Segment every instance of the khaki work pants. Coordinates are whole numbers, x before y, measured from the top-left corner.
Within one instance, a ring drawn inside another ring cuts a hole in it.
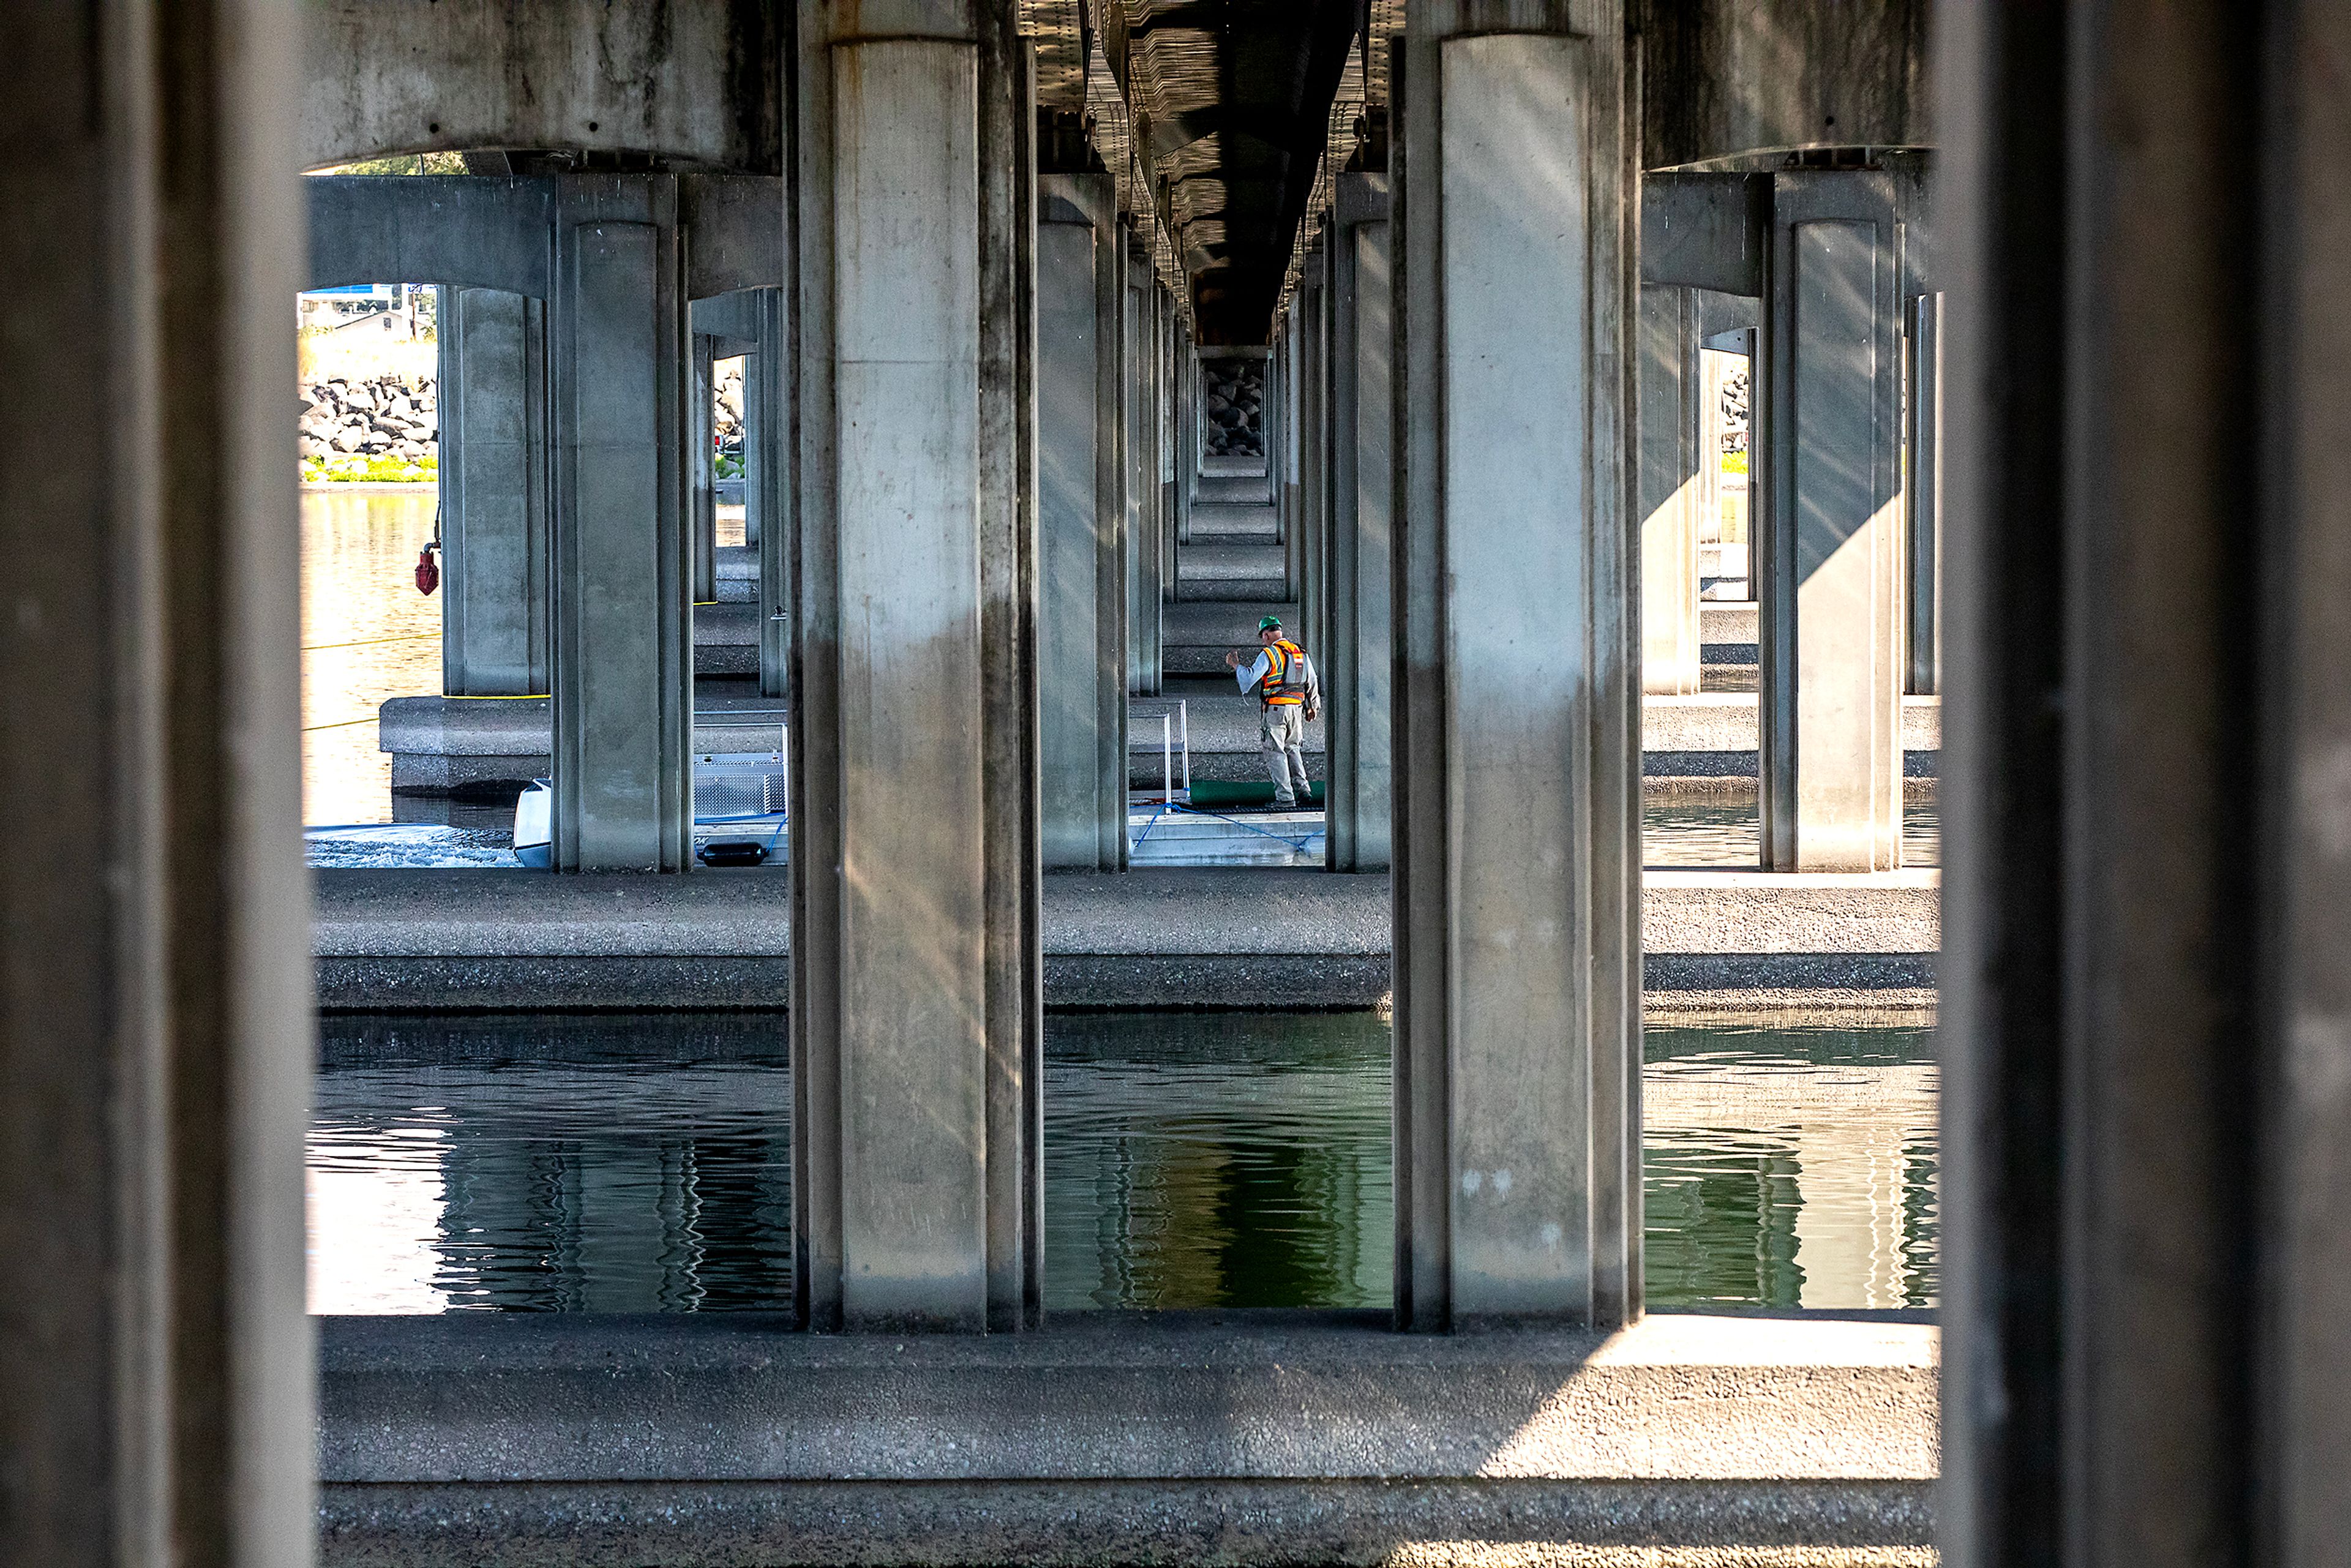
[[[1261,748],[1275,790],[1277,806],[1287,806],[1306,800],[1311,787],[1302,750],[1305,725],[1302,703],[1264,706],[1261,730]]]

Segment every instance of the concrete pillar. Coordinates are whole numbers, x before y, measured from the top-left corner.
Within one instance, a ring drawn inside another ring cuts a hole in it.
[[[1336,872],[1379,871],[1390,864],[1393,791],[1389,739],[1393,653],[1391,541],[1393,402],[1390,393],[1394,341],[1390,282],[1388,186],[1384,175],[1342,174],[1332,210],[1332,513],[1329,641],[1319,655],[1326,688],[1327,787],[1327,864]]]
[[[1399,314],[1398,636],[1394,968],[1399,1322],[1427,1331],[1492,1317],[1620,1323],[1640,1310],[1638,650],[1626,440],[1633,311],[1621,12],[1614,5],[1518,5],[1510,31],[1478,30],[1489,9],[1469,0],[1434,0],[1411,10],[1402,48],[1392,154]]]
[[[1297,633],[1315,658],[1322,658],[1329,644],[1326,575],[1329,554],[1329,467],[1332,438],[1329,420],[1327,244],[1318,239],[1304,262],[1304,279],[1294,302],[1301,346],[1300,517],[1297,549],[1300,608]]]
[[[718,344],[705,331],[690,332],[689,433],[686,449],[690,491],[688,530],[691,555],[689,591],[693,604],[714,602],[716,598],[716,510],[714,397]]]
[[[1942,294],[1919,295],[1908,300],[1904,493],[1907,533],[1906,554],[1909,575],[1906,691],[1916,695],[1939,692],[1940,627],[1937,611],[1942,569],[1938,528],[1941,507],[1943,380],[1941,345]]]
[[[438,309],[440,518],[443,545],[444,691],[450,695],[545,695],[549,691],[549,575],[550,477],[547,427],[546,310],[543,301],[495,289],[444,287]]]
[[[1774,176],[1758,407],[1763,449],[1753,563],[1758,595],[1762,863],[1774,871],[1864,872],[1900,865],[1903,791],[1900,726],[1907,587],[1900,497],[1901,389],[1900,234],[1892,178],[1879,172],[1794,172]]]
[[[782,698],[789,694],[789,631],[787,609],[789,600],[792,486],[791,447],[793,382],[786,292],[778,287],[751,290],[746,310],[754,351],[745,356],[744,386],[746,543],[759,550],[760,695]]]
[[[2024,1563],[2324,1564],[2351,1538],[2351,495],[2341,483],[2338,380],[2351,338],[2340,303],[2351,280],[2351,123],[2339,62],[2351,55],[2351,11],[2290,0],[2249,26],[2241,8],[2211,1],[2134,9],[2096,27],[2069,9],[1947,7],[1938,35],[1955,198],[1948,309],[1944,559],[1946,1214],[1944,1560],[1959,1568]]]
[[[1175,525],[1176,545],[1191,544],[1193,508],[1196,502],[1202,446],[1200,424],[1202,405],[1198,361],[1183,336],[1179,322],[1174,333],[1176,408],[1174,415]],[[1170,571],[1168,586],[1172,594],[1178,580],[1176,572]]]
[[[788,695],[789,635],[785,609],[788,599],[789,526],[785,518],[790,501],[789,451],[790,382],[783,289],[755,287],[693,301],[690,318],[698,338],[706,338],[724,357],[742,357],[746,544],[759,550],[760,692],[765,697]]]
[[[1278,528],[1284,549],[1284,598],[1302,604],[1305,568],[1305,541],[1301,448],[1306,413],[1303,319],[1295,301],[1278,329],[1276,361],[1280,368],[1281,442],[1277,469]]]
[[[691,795],[686,768],[692,703],[687,471],[687,320],[674,176],[567,178],[559,197],[549,341],[556,477],[552,535],[553,858],[557,870],[685,870],[690,853]]]
[[[1178,369],[1182,347],[1176,297],[1163,285],[1155,286],[1154,295],[1157,326],[1155,334],[1156,388],[1155,398],[1155,470],[1157,475],[1160,597],[1163,604],[1175,601],[1178,570],[1178,549],[1186,503],[1176,465],[1182,440],[1178,433],[1182,409]],[[1163,615],[1159,631],[1164,678],[1165,623]]]
[[[302,209],[293,149],[300,38],[278,7],[224,0],[160,6],[42,6],[12,11],[0,62],[0,132],[16,153],[6,178],[12,239],[0,252],[8,326],[0,342],[10,409],[0,427],[0,531],[9,566],[0,737],[12,831],[0,897],[0,1265],[7,1323],[0,1364],[0,1562],[65,1568],[164,1563],[298,1568],[310,1563],[314,1517],[313,1329],[305,1315],[303,1154],[311,1070],[308,897],[299,841],[298,549],[292,438],[293,296],[302,282]]]
[[[1641,609],[1644,692],[1652,695],[1687,695],[1700,692],[1698,538],[1707,486],[1706,400],[1710,391],[1703,371],[1693,289],[1669,285],[1644,284],[1640,290],[1638,511],[1641,517]],[[1719,449],[1712,466],[1719,476]]]
[[[1154,278],[1148,256],[1130,225],[1122,226],[1123,273],[1121,341],[1123,511],[1131,546],[1126,554],[1128,576],[1128,678],[1131,693],[1156,695],[1161,685],[1161,570],[1157,522],[1159,492],[1155,455]]]
[[[1123,870],[1126,863],[1126,702],[1123,533],[1114,509],[1102,506],[1105,345],[1117,340],[1103,317],[1120,302],[1113,193],[1108,174],[1055,174],[1042,177],[1038,235],[1039,643],[1040,791],[1043,860],[1046,866]],[[1115,497],[1115,473],[1106,476]]]
[[[947,7],[836,2],[801,7],[796,56],[800,443],[792,620],[796,667],[791,1027],[795,1070],[796,1301],[812,1328],[1014,1329],[1037,1320],[1040,1300],[1040,1003],[1035,558],[1023,497],[1032,392],[1033,77],[1010,0]]]

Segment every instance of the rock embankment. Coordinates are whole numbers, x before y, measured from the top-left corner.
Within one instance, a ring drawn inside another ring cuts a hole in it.
[[[1262,410],[1264,380],[1262,361],[1211,359],[1203,363],[1207,455],[1212,456],[1261,456],[1264,453]]]
[[[438,463],[437,381],[432,376],[389,371],[367,375],[330,375],[305,381],[298,385],[299,453],[307,466],[330,471],[339,467],[379,469],[402,464],[429,469]],[[742,435],[742,362],[736,360],[720,362],[715,386],[713,431],[724,468],[739,466]]]
[[[421,465],[436,459],[438,444],[437,388],[433,378],[385,373],[361,378],[333,377],[303,383],[298,389],[299,451],[305,461],[330,465],[343,459],[389,458]]]

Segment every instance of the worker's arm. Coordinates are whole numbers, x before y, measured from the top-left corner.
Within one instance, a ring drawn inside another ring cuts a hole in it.
[[[1240,665],[1237,657],[1228,655],[1228,664],[1235,669],[1237,681],[1240,690],[1245,693],[1255,690],[1270,670],[1270,652],[1260,652],[1255,661],[1245,667]]]

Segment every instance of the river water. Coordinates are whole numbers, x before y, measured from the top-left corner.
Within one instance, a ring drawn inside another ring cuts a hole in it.
[[[327,1017],[309,1155],[312,1310],[331,1312],[431,1312],[471,1309],[649,1312],[774,1309],[789,1301],[791,1250],[789,1080],[780,1014],[506,1018]],[[1048,1021],[1044,1152],[1049,1308],[1380,1307],[1387,1303],[1393,1255],[1388,1027],[1375,1014],[1053,1014]],[[1938,1301],[1937,1068],[1924,1019],[1898,1017],[1841,1025],[1769,1017],[1652,1023],[1646,1034],[1646,1293],[1653,1307],[1917,1308]]]
[[[413,574],[419,550],[434,538],[438,490],[425,486],[392,487],[309,486],[301,495],[303,821],[310,825],[392,821],[389,757],[378,750],[377,707],[390,696],[438,694],[442,688],[442,596],[419,593]]]

